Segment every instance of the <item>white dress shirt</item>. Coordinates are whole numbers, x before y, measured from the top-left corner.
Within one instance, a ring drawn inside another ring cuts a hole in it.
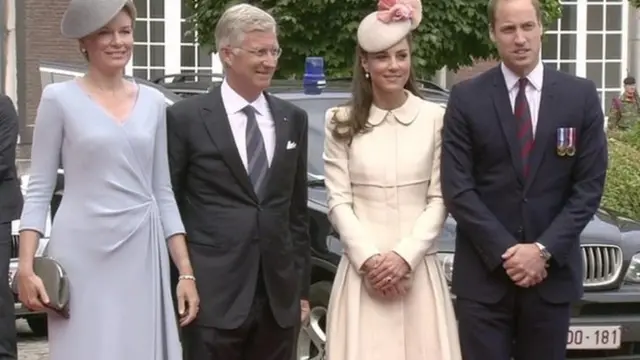
[[[539,109],[541,100],[541,92],[543,84],[543,80],[544,68],[541,60],[527,77],[528,81],[525,93],[531,114],[532,128],[534,138],[535,138],[538,120]],[[509,94],[512,111],[515,111],[515,102],[519,89],[519,81],[520,77],[507,68],[502,62],[501,64],[501,68]]]
[[[248,165],[246,145],[246,135],[247,117],[242,110],[249,104],[256,110],[256,119],[258,126],[263,138],[268,162],[271,165],[274,153],[275,143],[275,125],[267,102],[264,94],[261,94],[254,102],[250,103],[229,86],[225,79],[221,86],[221,94],[224,107],[228,117],[235,143],[241,159],[248,172]]]

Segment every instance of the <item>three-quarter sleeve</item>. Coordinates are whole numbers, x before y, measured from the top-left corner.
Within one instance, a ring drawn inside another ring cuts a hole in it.
[[[57,179],[57,172],[60,162],[64,133],[64,116],[59,104],[58,97],[65,95],[59,91],[58,83],[44,87],[37,111],[33,136],[29,180],[20,221],[19,231],[28,230],[36,231],[44,237],[49,207]]]
[[[346,142],[337,140],[333,137],[331,120],[337,109],[333,108],[328,110],[325,116],[325,139],[323,157],[325,169],[325,181],[328,192],[329,219],[334,227],[338,232],[345,248],[345,252],[350,261],[357,271],[361,270],[364,263],[371,257],[380,252],[374,245],[368,232],[360,222],[352,208],[353,198],[349,168],[348,146]]]
[[[416,220],[409,236],[402,239],[393,250],[404,259],[410,266],[412,270],[417,266],[427,253],[440,233],[442,229],[447,213],[442,194],[440,172],[442,140],[443,114],[439,113],[434,119],[434,145],[433,157],[431,167],[431,177],[426,197],[426,205],[424,210]]]
[[[180,216],[174,194],[172,190],[171,183],[168,160],[167,132],[166,117],[166,105],[163,97],[160,100],[159,120],[156,130],[152,180],[153,191],[158,205],[165,238],[167,239],[176,234],[184,234],[185,230]]]

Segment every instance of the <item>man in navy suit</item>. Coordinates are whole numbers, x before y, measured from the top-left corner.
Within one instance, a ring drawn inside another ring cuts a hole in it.
[[[458,223],[452,289],[455,294],[463,360],[558,360],[566,358],[566,345],[570,316],[570,304],[582,296],[582,267],[579,236],[598,208],[602,195],[607,165],[607,146],[600,100],[593,82],[543,67],[540,56],[542,30],[540,5],[537,0],[491,0],[489,5],[490,33],[502,59],[500,65],[474,78],[454,86],[451,92],[443,130],[442,183],[444,199],[450,212]]]

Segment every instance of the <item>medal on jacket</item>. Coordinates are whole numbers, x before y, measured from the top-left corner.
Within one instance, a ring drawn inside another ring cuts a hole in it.
[[[567,133],[566,128],[558,128],[557,131],[557,141],[556,150],[558,155],[561,156],[566,156],[567,154]]]
[[[576,129],[572,127],[573,128],[568,128],[566,129],[567,137],[567,145],[566,152],[567,156],[573,157],[575,155],[576,151]]]

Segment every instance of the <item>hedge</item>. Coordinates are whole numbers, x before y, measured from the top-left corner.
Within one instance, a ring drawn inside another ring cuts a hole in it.
[[[613,210],[629,218],[640,220],[640,125],[634,128],[625,133],[621,133],[613,131],[608,132],[609,158],[609,164],[602,206]]]

